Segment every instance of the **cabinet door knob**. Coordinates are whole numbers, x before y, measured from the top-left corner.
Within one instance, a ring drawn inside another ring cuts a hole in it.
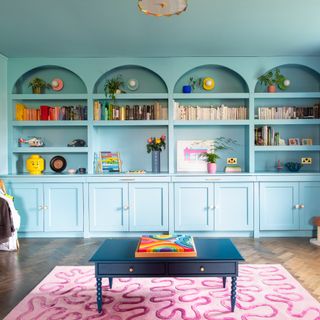
[[[45,210],[49,209],[47,208],[49,207],[45,205],[43,208]]]
[[[294,205],[295,210],[296,209],[299,209],[301,207],[299,206],[301,205],[298,204]]]
[[[210,210],[214,210],[216,208],[213,206],[214,205],[210,206],[209,207]]]
[[[205,270],[205,269],[202,265],[200,268],[201,273],[202,272],[206,271]]]
[[[302,203],[300,206],[301,210],[302,209],[305,207]]]
[[[130,267],[129,270],[130,273],[133,273],[134,272],[134,268],[132,267]]]
[[[126,204],[123,208],[124,210],[128,210],[129,208],[128,204],[127,206]]]
[[[39,205],[39,209],[38,207],[39,210],[43,210],[43,205]]]

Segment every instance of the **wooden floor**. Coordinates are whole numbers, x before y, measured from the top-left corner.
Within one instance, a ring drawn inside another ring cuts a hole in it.
[[[103,240],[104,239],[89,239],[69,238],[67,239],[21,239],[20,242],[21,247],[19,252],[0,252],[0,319],[3,319],[6,314],[46,276],[52,269],[55,265],[88,265],[88,259]],[[239,238],[233,240],[242,254],[245,258],[247,263],[274,263],[281,264],[320,302],[320,248],[309,244],[309,239],[303,238],[273,238],[257,239]]]

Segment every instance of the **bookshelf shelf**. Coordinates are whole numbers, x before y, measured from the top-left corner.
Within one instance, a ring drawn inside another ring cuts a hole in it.
[[[251,121],[247,120],[176,120],[173,122],[174,126],[220,126],[225,125],[236,126],[249,125]]]
[[[88,148],[86,147],[21,147],[13,149],[13,153],[19,154],[30,153],[40,154],[45,153],[88,153]]]
[[[196,99],[194,100],[201,99],[249,99],[250,95],[249,93],[199,93],[181,94],[175,93],[173,96],[174,99],[179,100],[187,100]]]
[[[129,94],[125,93],[127,94],[115,94],[116,100],[153,100],[164,99],[168,99],[168,94],[162,93],[145,93]],[[104,100],[111,100],[111,99],[106,97],[105,94],[94,94],[92,95],[93,99]]]
[[[85,100],[89,99],[87,94],[12,94],[11,97],[12,100],[21,100],[40,101],[55,100],[53,101],[60,100]]]
[[[255,146],[254,149],[256,152],[269,151],[275,152],[278,151],[320,151],[320,145],[286,145],[284,146]]]
[[[169,122],[168,120],[96,120],[98,121],[93,121],[93,126],[101,126],[99,127],[108,126],[166,126],[170,123]]]
[[[85,127],[88,125],[88,121],[84,120],[79,121],[73,120],[53,121],[44,121],[38,120],[40,121],[12,121],[12,126],[15,127],[53,127],[57,126],[61,127],[66,126],[70,127],[74,126],[76,127],[80,126],[81,127]]]
[[[277,120],[271,119],[273,120],[254,120],[254,124],[257,125],[319,125],[320,123],[320,119],[281,119]]]
[[[255,99],[283,99],[281,98],[290,99],[316,98],[320,98],[320,92],[279,92],[277,93],[255,93],[254,96]]]

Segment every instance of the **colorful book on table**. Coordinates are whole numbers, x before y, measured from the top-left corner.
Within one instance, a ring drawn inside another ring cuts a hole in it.
[[[192,236],[186,235],[143,235],[140,239],[137,249],[134,256],[139,258],[151,257],[196,257],[197,253],[195,245]]]

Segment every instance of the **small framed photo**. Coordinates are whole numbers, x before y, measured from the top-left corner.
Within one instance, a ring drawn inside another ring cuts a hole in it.
[[[300,145],[300,141],[299,138],[289,138],[288,140],[288,144],[291,145]]]
[[[301,144],[304,145],[313,145],[313,140],[310,138],[303,138],[305,139],[301,139]]]

